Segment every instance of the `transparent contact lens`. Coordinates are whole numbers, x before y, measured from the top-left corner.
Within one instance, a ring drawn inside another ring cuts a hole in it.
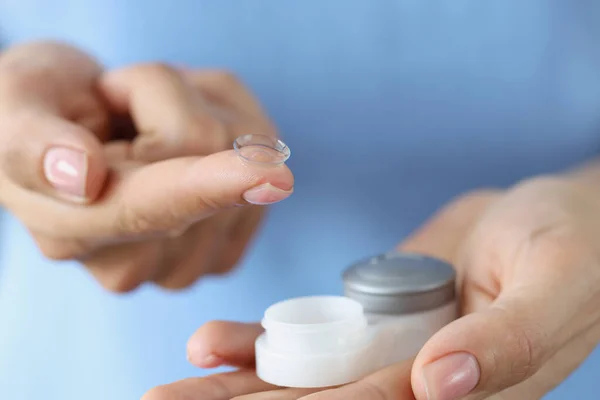
[[[281,164],[288,160],[291,154],[289,147],[283,142],[276,138],[264,135],[250,134],[238,137],[234,142],[234,148],[238,155],[245,161],[266,164],[276,165]]]

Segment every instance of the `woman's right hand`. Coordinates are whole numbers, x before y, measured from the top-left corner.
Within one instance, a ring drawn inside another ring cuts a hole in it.
[[[231,148],[234,139],[242,134],[258,132],[275,137],[276,132],[252,95],[230,75],[217,71],[180,71],[161,64],[144,64],[107,72],[93,59],[81,51],[60,43],[32,43],[14,47],[0,55],[0,202],[27,227],[43,254],[52,260],[80,260],[106,289],[119,292],[130,291],[147,280],[168,288],[184,288],[203,275],[227,272],[237,263],[261,218],[264,206],[284,199],[293,191],[293,175],[285,165],[244,163]]]

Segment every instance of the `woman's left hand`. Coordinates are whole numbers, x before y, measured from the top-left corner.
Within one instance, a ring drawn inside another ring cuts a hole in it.
[[[529,400],[538,399],[560,383],[587,357],[600,341],[600,191],[600,187],[571,176],[531,179],[507,191],[482,191],[463,196],[446,207],[399,247],[401,251],[418,252],[446,259],[456,266],[462,306],[462,317],[448,325],[432,337],[414,359],[386,368],[350,385],[324,390],[286,389],[273,387],[260,381],[253,372],[254,340],[261,331],[259,326],[225,322],[212,322],[200,328],[188,343],[188,354],[191,362],[199,367],[210,368],[225,364],[241,367],[236,372],[186,380],[155,388],[143,400],[221,400],[241,397],[245,400],[274,400],[301,399],[312,400],[398,400],[405,399],[430,400],[481,399],[485,398]]]

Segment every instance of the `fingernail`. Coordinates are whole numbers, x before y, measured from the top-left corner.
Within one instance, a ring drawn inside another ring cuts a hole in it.
[[[257,205],[266,205],[275,203],[283,200],[288,197],[292,194],[293,190],[283,190],[278,188],[268,183],[263,184],[248,190],[243,194],[243,198],[249,203]]]
[[[469,394],[475,387],[478,383],[480,378],[480,372],[478,363],[473,355],[466,353],[456,353],[444,357],[424,367],[423,372],[424,382],[428,400],[458,400]]]
[[[206,355],[202,349],[197,349],[192,348],[188,349],[187,358],[190,363],[200,368],[215,368],[223,364],[224,360],[220,357],[213,354]]]
[[[83,152],[65,147],[54,147],[48,150],[44,158],[43,166],[45,176],[49,183],[56,189],[64,194],[80,199],[86,198],[86,186],[88,163],[87,155]]]

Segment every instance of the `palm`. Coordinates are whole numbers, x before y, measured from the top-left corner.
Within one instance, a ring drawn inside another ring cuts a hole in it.
[[[439,331],[427,344],[415,359],[381,370],[357,382],[338,388],[322,390],[275,388],[260,381],[251,369],[189,381],[184,385],[191,385],[204,394],[203,399],[218,400],[243,395],[245,400],[274,399],[297,399],[307,395],[310,400],[331,400],[356,398],[405,399],[425,398],[421,375],[413,373],[436,360],[435,353],[441,346],[446,355],[463,348],[474,352],[483,366],[482,387],[473,399],[538,399],[567,377],[593,350],[600,336],[600,326],[589,319],[597,313],[597,303],[589,277],[596,276],[595,261],[591,238],[597,238],[597,223],[588,217],[600,213],[597,206],[579,186],[552,181],[540,181],[506,192],[482,192],[461,198],[446,207],[399,247],[403,251],[420,252],[449,260],[456,266],[463,317]],[[200,329],[190,344],[201,343],[226,364],[247,365],[253,362],[253,343],[260,328],[231,323],[212,323]],[[173,399],[182,382],[154,389],[145,400]],[[582,297],[572,293],[557,299],[566,279],[585,293]],[[190,352],[192,361],[198,360],[192,346]],[[228,389],[214,392],[215,385]],[[554,351],[549,350],[548,343],[555,343]],[[544,321],[543,329],[537,326],[538,321]]]

